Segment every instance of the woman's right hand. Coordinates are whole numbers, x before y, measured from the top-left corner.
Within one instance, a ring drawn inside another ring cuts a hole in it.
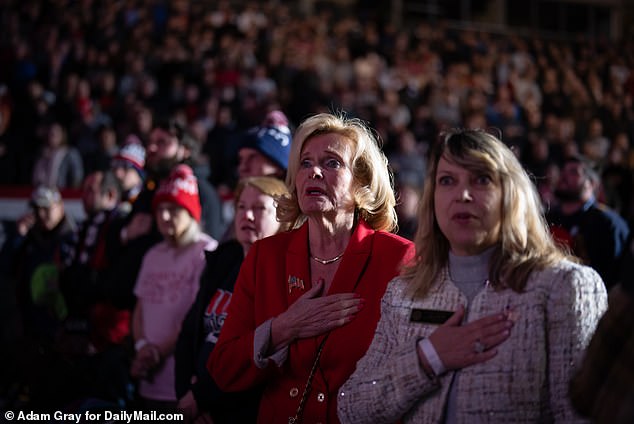
[[[494,357],[497,353],[496,347],[509,338],[513,322],[506,313],[496,313],[466,324],[461,325],[465,311],[464,306],[460,306],[458,310],[441,326],[436,329],[428,338],[434,347],[446,370],[455,370],[486,361]]]
[[[18,219],[16,222],[16,227],[18,232],[20,236],[25,237],[28,232],[34,225],[36,221],[35,215],[31,210],[20,217]]]
[[[341,326],[351,321],[359,310],[363,307],[364,301],[357,293],[344,293],[321,296],[324,285],[323,281],[319,281],[296,301],[283,313],[274,318],[271,324],[271,333],[272,349],[275,351],[297,339],[313,337],[325,333],[330,330]]]

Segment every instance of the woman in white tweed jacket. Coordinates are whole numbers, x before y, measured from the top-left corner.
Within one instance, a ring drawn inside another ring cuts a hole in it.
[[[382,301],[381,317],[371,346],[339,393],[338,414],[343,423],[387,423],[399,421],[406,423],[567,423],[581,421],[574,413],[567,396],[569,380],[607,304],[606,292],[601,277],[592,269],[575,263],[555,245],[545,223],[536,190],[515,156],[497,137],[480,130],[455,130],[442,134],[430,160],[429,174],[423,194],[416,239],[417,263],[389,284]]]

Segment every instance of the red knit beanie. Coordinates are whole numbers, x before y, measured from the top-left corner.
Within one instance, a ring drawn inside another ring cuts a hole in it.
[[[201,216],[201,207],[198,189],[197,180],[193,173],[192,169],[186,165],[179,165],[172,170],[168,179],[162,182],[154,195],[152,205],[154,211],[160,202],[168,202],[176,204],[186,209],[195,220],[200,222]]]

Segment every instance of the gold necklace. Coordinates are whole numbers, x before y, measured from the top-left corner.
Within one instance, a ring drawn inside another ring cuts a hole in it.
[[[342,251],[342,253],[330,259],[323,259],[310,255],[310,258],[323,265],[327,265],[335,262],[341,259],[344,253]]]

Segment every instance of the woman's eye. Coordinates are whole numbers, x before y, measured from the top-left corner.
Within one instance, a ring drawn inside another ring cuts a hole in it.
[[[476,178],[476,182],[481,185],[487,185],[491,183],[492,181],[491,177],[489,175],[483,174],[484,175],[480,175]]]
[[[341,163],[339,160],[335,159],[328,159],[326,162],[326,166],[330,168],[334,168],[335,169],[341,167]]]
[[[440,176],[442,177],[438,178],[438,184],[441,185],[449,185],[454,180],[449,176]]]
[[[300,167],[304,168],[308,168],[311,167],[311,164],[309,160],[305,159],[300,162]]]

